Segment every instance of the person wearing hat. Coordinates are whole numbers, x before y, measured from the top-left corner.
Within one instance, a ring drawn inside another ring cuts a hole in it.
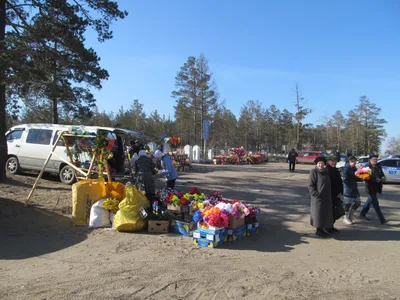
[[[343,207],[341,198],[343,193],[343,182],[339,171],[336,166],[337,164],[337,156],[331,156],[327,158],[327,169],[330,177],[331,183],[331,194],[333,213],[333,224],[339,219],[346,214]],[[340,231],[333,227],[327,230],[328,233],[337,233]]]
[[[168,188],[174,188],[175,186],[175,182],[178,176],[176,168],[173,165],[171,158],[168,154],[163,154],[160,150],[156,150],[158,151],[155,151],[154,156],[158,161],[161,161],[161,163],[163,170],[157,174],[159,175],[157,176],[166,176],[166,181],[167,179],[166,186]]]
[[[320,156],[315,159],[316,166],[310,172],[308,186],[311,196],[311,203],[310,224],[316,228],[316,237],[327,238],[331,236],[325,231],[333,228],[333,209],[331,195],[331,181],[328,170],[325,167],[326,161],[324,157]]]
[[[357,170],[356,166],[357,158],[351,155],[348,159],[348,164],[345,165],[343,172],[344,194],[343,201],[344,205],[345,215],[343,223],[350,225],[351,224],[355,224],[355,221],[353,217],[355,212],[360,205],[361,204],[360,195],[358,188],[357,178],[355,174]]]
[[[289,171],[292,172],[296,171],[295,170],[296,158],[298,155],[299,154],[295,151],[294,147],[288,154]]]
[[[154,165],[152,159],[148,157],[145,150],[139,150],[139,157],[135,163],[135,170],[136,182],[139,187],[144,189],[147,200],[148,198],[150,208],[149,213],[152,214],[152,208],[155,192],[155,187],[154,176],[155,174],[154,169]]]
[[[363,207],[360,213],[360,217],[368,221],[371,220],[366,216],[369,211],[371,204],[374,208],[377,214],[381,224],[386,224],[388,221],[383,215],[381,211],[377,194],[382,194],[383,183],[386,179],[385,180],[384,174],[381,167],[378,163],[378,155],[369,155],[369,163],[364,167],[369,167],[372,171],[371,179],[366,181],[365,182],[365,188],[368,195],[368,198]]]

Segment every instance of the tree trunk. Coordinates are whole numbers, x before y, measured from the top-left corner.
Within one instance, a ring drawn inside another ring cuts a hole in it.
[[[52,100],[53,117],[52,120],[53,118],[53,124],[58,124],[59,120],[58,115],[58,110],[57,105],[58,107],[58,102],[56,96],[52,96],[54,97]]]
[[[1,69],[0,72],[0,182],[4,182],[6,178],[6,174],[5,167],[6,162],[8,153],[7,148],[7,143],[5,135],[6,131],[6,109],[5,86],[5,69]],[[5,6],[5,1],[3,0],[0,3],[0,56],[5,52],[5,46],[4,42],[5,36],[5,25],[6,27],[5,19],[6,15]]]
[[[52,79],[53,89],[52,94],[53,98],[52,101],[53,115],[52,120],[53,118],[53,124],[57,124],[59,123],[58,112],[58,103],[57,96],[58,98],[57,85],[57,62],[58,61],[54,60],[53,67],[53,81]],[[57,53],[57,42],[56,41],[54,45],[54,49]]]

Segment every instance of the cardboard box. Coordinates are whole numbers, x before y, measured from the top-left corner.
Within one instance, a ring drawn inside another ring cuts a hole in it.
[[[259,223],[257,222],[252,224],[247,224],[246,227],[247,227],[246,230],[246,235],[248,236],[252,236],[258,233],[259,233]]]
[[[243,226],[233,229],[228,229],[227,232],[227,236],[226,241],[230,242],[232,241],[241,240],[245,238],[247,233],[246,226],[247,225],[241,225]]]
[[[244,225],[245,223],[245,219],[240,217],[236,216],[229,215],[229,223],[228,228],[231,229],[235,229]]]
[[[226,231],[223,227],[222,229],[215,231],[208,231],[204,229],[200,229],[193,232],[193,244],[197,246],[203,247],[214,248],[218,247],[223,244],[223,243],[226,238]]]
[[[181,214],[183,213],[183,207],[181,206],[175,206],[171,204],[168,204],[167,209],[169,211],[172,213],[176,213]]]
[[[172,220],[174,221],[171,221],[171,232],[179,234],[186,236],[193,236],[193,231],[196,230],[197,226],[198,225],[194,222],[184,222],[176,220]]]
[[[148,232],[155,233],[168,233],[169,231],[169,221],[167,220],[149,220],[148,223]]]

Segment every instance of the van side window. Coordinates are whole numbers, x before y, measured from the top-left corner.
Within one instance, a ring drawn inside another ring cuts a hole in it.
[[[8,141],[11,140],[17,140],[21,139],[22,134],[24,130],[25,129],[17,129],[9,133],[6,137],[6,138]]]
[[[50,143],[51,138],[52,134],[52,130],[40,129],[30,129],[25,143],[34,144],[49,145]]]
[[[59,129],[54,136],[52,143],[52,145],[54,145],[57,139],[61,132]],[[62,139],[60,139],[57,144],[57,146],[60,146],[65,147],[65,145]]]

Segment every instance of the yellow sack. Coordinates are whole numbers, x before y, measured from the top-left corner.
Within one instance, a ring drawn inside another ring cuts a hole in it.
[[[125,190],[125,185],[119,182],[108,182],[106,185],[106,190],[108,199],[109,198],[116,198],[119,200],[123,199],[124,198]]]
[[[144,208],[148,207],[148,201],[146,197],[140,192],[132,184],[128,184],[125,189],[125,198],[120,202],[119,206],[119,210],[114,217],[114,221],[113,226],[116,230],[121,231],[127,231],[132,232],[142,230],[145,226],[147,222],[146,220],[142,219],[139,212],[140,208]]]
[[[72,223],[75,225],[89,225],[90,210],[93,204],[94,203],[101,199],[106,198],[106,189],[104,179],[95,179],[91,180],[82,180],[72,185]]]

